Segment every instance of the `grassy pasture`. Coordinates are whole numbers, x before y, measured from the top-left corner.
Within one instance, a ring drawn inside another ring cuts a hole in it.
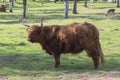
[[[93,3],[89,2],[88,4],[88,8],[84,8],[83,6],[84,2],[78,2],[78,4],[77,9],[79,14],[72,14],[72,2],[70,2],[69,18],[67,19],[63,19],[64,7],[63,1],[55,4],[51,2],[47,3],[46,1],[44,5],[43,7],[39,2],[34,2],[28,1],[27,10],[27,17],[25,20],[26,23],[33,24],[40,24],[39,21],[42,16],[45,16],[44,25],[61,24],[68,24],[74,22],[84,22],[86,21],[96,25],[100,32],[100,39],[106,62],[104,67],[100,65],[98,69],[99,70],[93,70],[93,64],[91,59],[87,57],[85,51],[80,54],[73,55],[69,54],[62,55],[61,58],[61,65],[58,69],[53,67],[54,59],[53,57],[48,55],[45,51],[42,50],[40,45],[38,44],[34,44],[30,43],[26,40],[27,36],[26,30],[25,29],[20,20],[22,16],[22,0],[17,0],[16,4],[15,2],[13,13],[9,13],[7,9],[7,13],[0,13],[0,80],[53,80],[80,80],[84,79],[88,80],[89,77],[95,79],[97,77],[104,76],[99,80],[104,80],[107,78],[111,80],[119,80],[120,76],[120,41],[119,43],[120,37],[120,9],[116,8],[116,4],[114,3],[97,2],[93,4]],[[106,17],[105,14],[109,8],[115,8],[116,12],[114,16],[110,16]],[[114,76],[105,76],[109,74]],[[88,78],[85,76],[89,76]]]

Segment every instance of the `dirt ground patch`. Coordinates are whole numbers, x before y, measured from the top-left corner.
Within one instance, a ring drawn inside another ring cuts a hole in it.
[[[59,80],[120,80],[120,72],[118,71],[109,71],[111,72],[99,73],[101,72],[91,73],[87,73],[89,72],[83,73],[75,73],[62,76],[60,76],[56,79]]]
[[[111,71],[109,72],[95,72],[91,73],[93,72],[78,73],[67,73],[69,74],[66,73],[65,75],[61,75],[54,77],[56,76],[52,77],[54,76],[44,77],[40,78],[42,77],[37,77],[37,78],[35,77],[25,76],[30,78],[26,79],[28,78],[25,78],[21,79],[23,78],[13,79],[11,79],[10,75],[9,77],[4,75],[0,75],[0,80],[24,80],[22,79],[26,80],[24,79],[31,80],[120,80],[120,71]]]
[[[2,75],[0,75],[0,80],[9,80],[6,76]]]

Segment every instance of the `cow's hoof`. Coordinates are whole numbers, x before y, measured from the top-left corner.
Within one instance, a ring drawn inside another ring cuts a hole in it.
[[[94,70],[97,70],[98,68],[99,67],[94,67]]]

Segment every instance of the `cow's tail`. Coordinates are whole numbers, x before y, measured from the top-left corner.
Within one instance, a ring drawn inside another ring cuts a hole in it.
[[[101,62],[101,63],[103,66],[105,62],[104,58],[104,55],[102,50],[101,47],[100,42],[97,43],[97,48],[99,56],[99,58]]]

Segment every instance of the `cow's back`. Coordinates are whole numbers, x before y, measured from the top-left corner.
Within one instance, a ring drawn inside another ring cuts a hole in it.
[[[91,47],[92,42],[93,42],[98,38],[97,34],[98,36],[98,32],[95,26],[89,23],[85,23],[87,22],[83,23],[76,23],[65,25],[54,25],[50,26],[50,31],[46,37],[48,38],[48,37],[50,38],[46,41],[49,43],[46,43],[46,45],[49,49],[46,50],[51,50],[52,52],[61,53],[75,53],[83,51],[86,47],[90,47],[88,45],[90,44]]]
[[[62,26],[62,27],[59,31],[57,37],[59,39],[59,43],[62,51],[64,52],[68,52],[75,53],[83,51],[85,48],[90,47],[91,47],[93,43],[93,46],[96,39],[97,41],[99,38],[99,36],[97,28],[93,25],[89,23],[85,22],[86,23],[75,23],[68,25]]]

